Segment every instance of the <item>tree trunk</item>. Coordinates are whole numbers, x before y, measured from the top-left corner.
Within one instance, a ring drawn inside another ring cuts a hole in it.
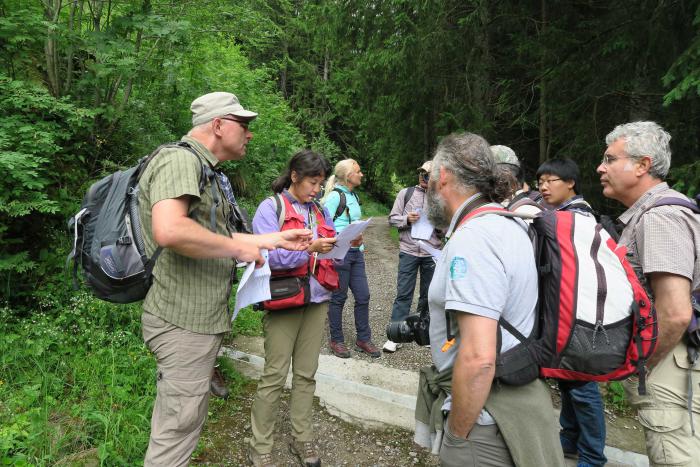
[[[61,89],[58,72],[58,63],[57,42],[54,30],[57,24],[61,7],[61,0],[44,0],[43,2],[45,19],[49,22],[49,26],[47,30],[47,35],[44,46],[46,66],[46,79],[50,93],[55,97],[60,97],[61,93]]]

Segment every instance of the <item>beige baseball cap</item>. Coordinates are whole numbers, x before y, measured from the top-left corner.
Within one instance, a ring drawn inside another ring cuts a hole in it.
[[[418,171],[424,171],[430,173],[431,171],[432,165],[432,161],[429,160],[429,161],[424,162],[421,166],[416,169]]]
[[[254,120],[258,114],[243,108],[238,99],[234,94],[227,92],[212,92],[199,97],[193,101],[191,105],[192,117],[192,125],[197,126],[210,121],[217,117],[228,115],[232,115],[246,121]]]

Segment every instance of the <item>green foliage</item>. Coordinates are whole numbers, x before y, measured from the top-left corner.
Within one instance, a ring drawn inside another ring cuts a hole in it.
[[[677,181],[673,184],[673,188],[683,193],[692,198],[700,192],[700,161],[695,161],[695,162],[671,169],[669,175],[671,179]]]
[[[37,268],[37,261],[42,261],[40,249],[30,249],[32,245],[41,245],[41,237],[47,238],[53,222],[46,223],[39,220],[55,219],[54,215],[72,203],[63,185],[84,176],[79,169],[67,174],[63,172],[75,156],[76,140],[84,135],[93,113],[73,105],[65,99],[56,99],[39,86],[0,75],[0,171],[5,175],[0,181],[0,266],[0,282],[3,286],[3,296],[20,295],[27,289],[22,284],[38,282],[29,273]]]
[[[612,381],[604,384],[603,394],[606,407],[610,408],[617,413],[628,413],[631,409],[627,402],[624,389],[621,382],[616,381]]]
[[[18,320],[9,308],[0,309],[0,332],[4,337],[0,342],[0,424],[0,464],[20,463],[48,465],[60,461],[72,464],[79,460],[76,455],[87,453],[104,464],[136,464],[142,459],[144,446],[148,443],[149,417],[153,403],[155,363],[140,339],[139,307],[114,306],[82,294],[73,298],[65,308],[35,313],[30,319]]]
[[[362,211],[363,217],[371,217],[388,216],[390,209],[387,205],[376,200],[372,198],[372,196],[360,190],[358,194],[362,202]]]

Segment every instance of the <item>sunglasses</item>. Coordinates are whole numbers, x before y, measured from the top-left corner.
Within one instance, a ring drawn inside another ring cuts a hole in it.
[[[248,130],[249,125],[250,121],[245,121],[230,117],[218,117],[222,120],[226,120],[235,122],[239,124],[244,130]]]
[[[423,181],[428,182],[430,177],[430,174],[427,172],[420,172],[420,176]]]

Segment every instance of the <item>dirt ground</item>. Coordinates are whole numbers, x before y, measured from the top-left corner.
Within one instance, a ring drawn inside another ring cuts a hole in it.
[[[317,446],[324,466],[437,466],[437,459],[413,444],[411,432],[396,428],[381,430],[367,430],[347,423],[331,415],[316,403],[313,420]],[[250,436],[250,409],[255,391],[255,382],[246,382],[241,397],[234,401],[211,401],[210,416],[202,436],[202,447],[196,454],[193,465],[245,465],[245,439]],[[373,342],[380,348],[386,339],[385,328],[390,319],[392,305],[395,296],[398,261],[398,244],[391,239],[386,218],[375,218],[365,234],[367,274],[370,286],[370,321]],[[397,368],[417,370],[431,361],[429,350],[414,344],[407,344],[394,354],[383,353],[377,360],[353,350],[355,334],[352,297],[350,293],[344,312],[344,330],[346,342],[352,353],[352,357]],[[608,423],[608,444],[622,449],[644,452],[643,436],[638,422],[633,418],[606,410]],[[279,465],[299,465],[288,450],[288,444],[291,440],[288,413],[289,394],[285,390],[275,433],[275,459]],[[554,404],[558,406],[558,395],[555,383],[550,383]],[[327,344],[320,350],[326,354],[331,354]],[[417,295],[411,309],[415,312]]]

